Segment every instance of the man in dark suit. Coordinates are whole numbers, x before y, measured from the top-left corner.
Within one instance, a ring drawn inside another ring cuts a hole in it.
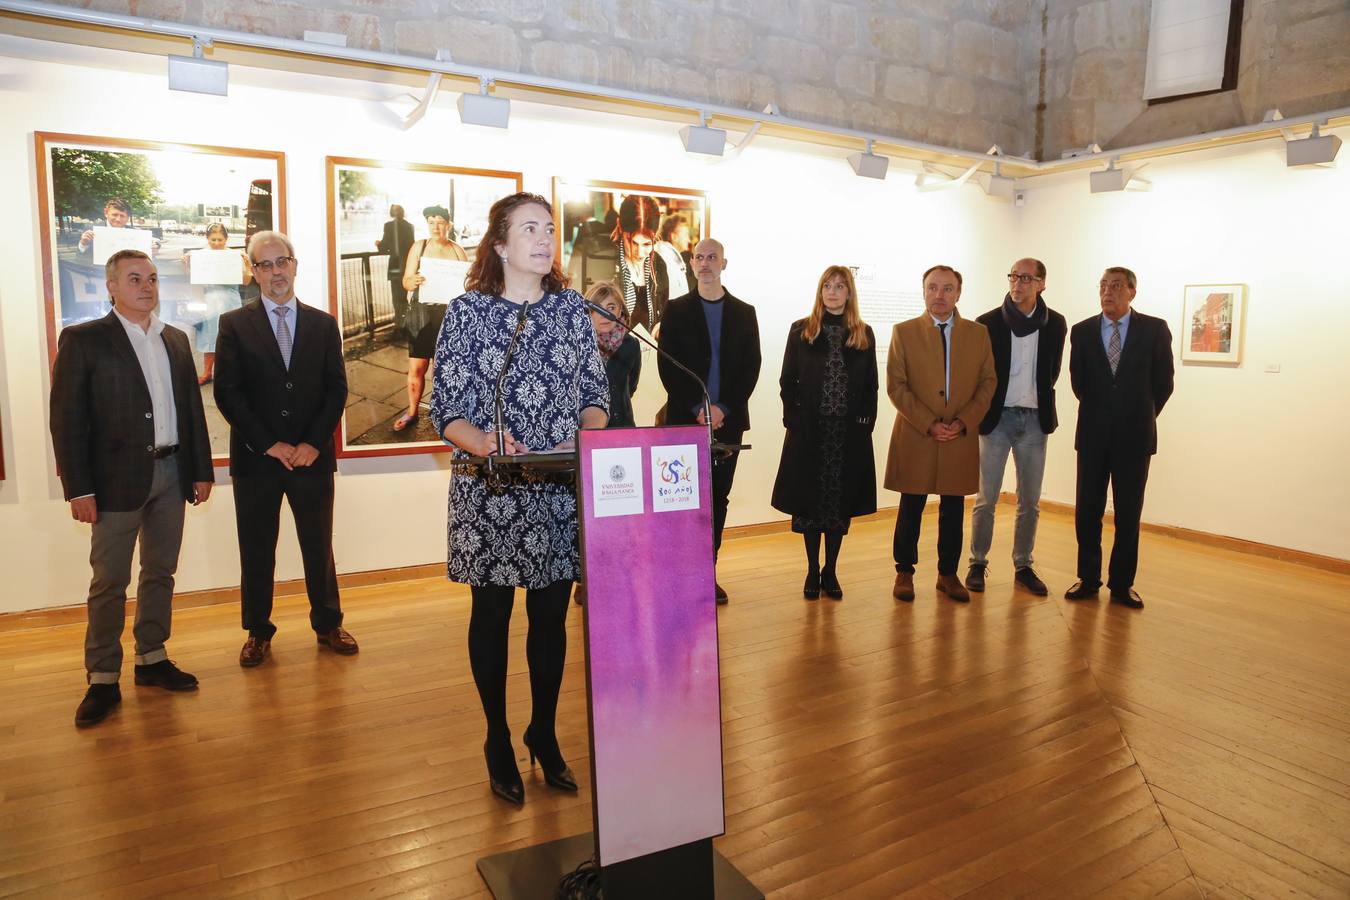
[[[387,255],[387,276],[390,287],[394,316],[395,333],[401,333],[404,327],[408,304],[407,292],[402,283],[403,271],[409,249],[414,241],[414,230],[412,224],[406,221],[403,206],[394,203],[389,210],[391,219],[384,224],[383,236],[376,244],[377,250]]]
[[[140,537],[140,565],[135,622],[135,683],[177,691],[196,690],[197,678],[178,669],[168,658],[165,646],[170,634],[172,599],[187,500],[197,505],[209,497],[214,480],[206,422],[191,349],[187,335],[157,318],[158,278],[154,263],[141,251],[123,250],[110,256],[104,269],[114,309],[102,318],[63,329],[52,373],[50,425],[58,468],[73,519],[92,526],[91,563],[93,575],[87,599],[88,621],[85,643],[85,663],[89,688],[77,711],[75,724],[82,727],[102,721],[120,702],[121,641],[133,551]]]
[[[1173,391],[1174,370],[1170,330],[1164,320],[1130,310],[1138,286],[1135,274],[1125,267],[1107,267],[1098,286],[1102,313],[1076,324],[1071,331],[1070,377],[1073,390],[1080,402],[1075,442],[1078,458],[1075,520],[1078,548],[1077,581],[1064,595],[1071,600],[1096,599],[1101,583],[1101,534],[1108,482],[1112,488],[1115,534],[1107,581],[1111,602],[1138,609],[1144,604],[1132,587],[1137,569],[1139,527],[1150,460],[1157,447],[1156,419]]]
[[[748,402],[757,382],[761,361],[757,316],[753,307],[728,293],[720,280],[726,265],[723,247],[717,240],[705,239],[696,246],[692,260],[698,288],[668,303],[658,331],[658,345],[706,381],[710,393],[713,439],[730,444],[738,444],[749,425]],[[667,359],[658,359],[659,376],[668,394],[666,424],[706,424],[701,387]],[[720,547],[738,455],[734,453],[713,463],[711,484],[715,558]],[[715,602],[725,604],[728,598],[724,589],[715,582]]]
[[[1055,383],[1059,377],[1067,328],[1065,317],[1047,307],[1041,294],[1047,281],[1044,264],[1035,258],[1018,259],[1008,275],[1009,291],[1001,305],[976,319],[988,329],[998,383],[988,412],[980,424],[980,487],[972,514],[971,558],[965,584],[969,591],[983,592],[995,517],[1009,452],[1014,457],[1018,505],[1012,550],[1015,584],[1041,597],[1049,591],[1034,571],[1032,554],[1037,530],[1048,435],[1056,429]]]
[[[271,621],[276,546],[282,497],[290,503],[300,546],[312,625],[320,644],[344,655],[358,652],[358,644],[342,626],[342,614],[332,549],[335,459],[334,432],[343,413],[347,389],[340,334],[333,316],[297,302],[293,288],[297,265],[291,241],[281,232],[263,231],[250,238],[247,251],[262,298],[221,316],[217,349],[215,400],[230,426],[230,468],[233,478],[241,570],[242,625],[249,635],[240,653],[240,664],[248,668],[263,663],[276,628]]]

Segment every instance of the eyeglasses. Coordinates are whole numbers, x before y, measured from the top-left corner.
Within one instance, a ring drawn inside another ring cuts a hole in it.
[[[252,264],[255,269],[265,273],[270,273],[275,268],[283,270],[288,268],[296,262],[296,258],[291,256],[284,256],[271,260],[262,260],[256,261]]]
[[[1125,281],[1115,280],[1110,281],[1103,281],[1099,282],[1099,288],[1115,291],[1123,290],[1127,288],[1127,284]]]
[[[1022,284],[1028,284],[1032,282],[1042,280],[1037,276],[1024,273],[1010,273],[1006,276],[1009,283],[1018,282]]]

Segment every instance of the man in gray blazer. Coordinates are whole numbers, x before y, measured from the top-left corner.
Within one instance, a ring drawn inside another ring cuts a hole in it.
[[[153,313],[159,301],[157,270],[148,256],[140,251],[126,250],[113,254],[104,267],[113,308],[105,317],[62,330],[52,373],[50,425],[60,477],[73,519],[92,526],[91,568],[85,653],[88,690],[75,715],[80,728],[101,722],[120,702],[121,639],[133,552],[139,536],[141,554],[135,623],[135,683],[177,691],[196,690],[197,678],[178,669],[167,657],[173,591],[187,501],[197,505],[208,498],[214,481],[206,422],[190,344],[184,332],[165,324]]]

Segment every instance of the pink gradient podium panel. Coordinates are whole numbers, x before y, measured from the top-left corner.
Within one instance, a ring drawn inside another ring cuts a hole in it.
[[[601,865],[608,865],[724,833],[717,622],[714,589],[708,433],[701,425],[580,431],[578,445],[582,556],[587,595],[585,616],[594,755],[596,841]]]

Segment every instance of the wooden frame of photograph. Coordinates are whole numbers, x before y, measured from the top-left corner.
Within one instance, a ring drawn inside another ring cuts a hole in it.
[[[332,156],[325,161],[327,217],[329,309],[339,323],[348,378],[348,402],[336,436],[339,457],[365,457],[444,452],[451,448],[436,434],[423,410],[430,400],[432,375],[429,358],[418,367],[424,369],[417,417],[407,418],[412,395],[408,377],[413,351],[427,352],[434,342],[445,305],[420,301],[420,288],[407,289],[402,278],[389,278],[392,258],[402,257],[404,267],[412,258],[408,251],[430,237],[431,218],[422,213],[437,206],[450,215],[444,225],[460,259],[446,259],[462,289],[462,274],[476,254],[492,202],[522,190],[523,175],[515,172]],[[401,230],[389,213],[394,204],[406,209]],[[409,246],[400,243],[411,234]],[[417,266],[423,265],[419,248]]]
[[[1181,338],[1181,359],[1183,363],[1234,366],[1241,365],[1245,323],[1246,284],[1198,284],[1185,286],[1184,293]]]
[[[656,271],[652,279],[666,290],[651,303],[649,318],[630,308],[631,325],[645,324],[650,332],[659,322],[665,303],[695,289],[689,254],[700,239],[710,236],[711,214],[706,190],[599,180],[577,180],[556,176],[553,185],[553,204],[560,265],[571,278],[570,287],[583,294],[597,281],[608,280],[625,289],[625,268],[619,264],[624,250],[612,235],[621,222],[622,204],[631,195],[652,197],[659,214],[653,222],[649,213],[645,226],[657,236],[648,255]],[[671,241],[661,240],[661,229],[672,217],[678,218]],[[679,234],[679,225],[685,226],[685,234]]]
[[[206,230],[218,224],[227,230],[227,248],[243,251],[248,235],[266,229],[286,230],[285,156],[284,152],[60,133],[36,132],[35,150],[48,363],[53,366],[61,327],[104,316],[110,309],[100,257],[121,246],[148,246],[160,276],[160,319],[185,331],[193,345],[199,373],[206,374],[208,358],[213,361],[215,332],[220,314],[247,301],[256,290],[241,271],[241,284],[193,284],[190,275],[190,253],[207,248]],[[228,464],[229,427],[215,406],[210,382],[202,387],[213,461],[218,466]]]

